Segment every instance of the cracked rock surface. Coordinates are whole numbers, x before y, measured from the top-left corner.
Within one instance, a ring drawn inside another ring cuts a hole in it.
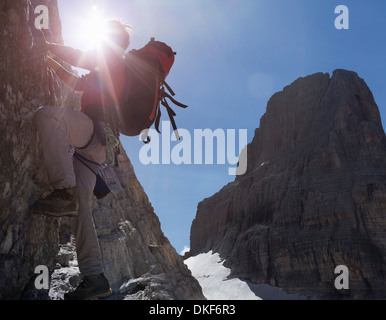
[[[386,298],[386,140],[378,107],[368,86],[354,71],[336,70],[332,75],[320,73],[301,78],[271,97],[252,142],[247,147],[247,172],[226,186],[216,194],[200,203],[191,228],[191,255],[212,250],[226,259],[225,265],[232,270],[232,276],[249,280],[256,284],[266,283],[283,289],[290,293],[297,293],[315,298],[344,298],[371,299]],[[340,265],[346,265],[349,271],[349,290],[336,290],[334,283],[336,277],[335,268]]]
[[[55,218],[30,214],[29,208],[34,201],[49,194],[51,190],[47,181],[40,144],[32,124],[32,118],[35,110],[44,105],[49,105],[78,109],[80,99],[45,66],[45,56],[41,46],[43,39],[41,33],[34,26],[34,8],[38,5],[47,5],[50,15],[50,30],[44,30],[46,40],[62,44],[60,19],[56,0],[0,0],[0,110],[0,210],[0,299],[60,299],[66,289],[74,286],[80,279],[77,269],[71,237],[70,218]],[[108,168],[102,172],[113,193],[98,202],[94,199],[94,219],[99,239],[107,277],[116,293],[112,298],[159,299],[204,299],[201,288],[161,230],[160,223],[148,198],[136,177],[129,159],[121,146],[118,167]],[[48,266],[50,272],[51,288],[47,291],[34,289],[35,268],[40,265]],[[138,284],[120,288],[133,279],[139,279]]]

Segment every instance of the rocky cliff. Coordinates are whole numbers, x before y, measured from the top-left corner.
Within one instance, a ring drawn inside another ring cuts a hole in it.
[[[49,41],[61,42],[61,27],[56,0],[0,0],[0,119],[0,151],[0,299],[37,298],[48,299],[47,291],[37,291],[34,286],[35,266],[46,265],[51,272],[51,289],[49,293],[51,298],[60,298],[64,290],[74,286],[79,279],[74,254],[73,240],[69,228],[70,218],[59,219],[31,214],[28,207],[37,199],[47,195],[50,191],[42,158],[41,147],[31,121],[34,111],[42,105],[53,105],[73,108],[79,106],[79,99],[46,68],[44,62],[45,56],[41,49],[42,35],[34,26],[35,19],[34,8],[38,5],[47,5],[50,16],[50,30],[43,30]],[[203,299],[202,292],[197,282],[162,232],[159,221],[143,189],[137,179],[129,159],[121,147],[118,168],[108,168],[103,173],[113,193],[101,201],[94,200],[94,218],[101,247],[107,276],[116,292],[113,298],[120,299]]]
[[[239,177],[212,197],[201,202],[191,228],[191,254],[212,250],[221,254],[232,271],[232,276],[247,279],[257,284],[266,283],[283,289],[290,293],[298,293],[309,297],[334,299],[343,298],[365,299],[386,298],[386,140],[378,109],[371,92],[365,83],[356,73],[337,69],[332,75],[319,73],[299,79],[271,98],[253,139],[247,148],[248,168],[246,174]],[[349,289],[336,289],[334,268],[342,264],[348,268]]]

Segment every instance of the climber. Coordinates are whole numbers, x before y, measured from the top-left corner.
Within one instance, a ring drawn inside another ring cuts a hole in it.
[[[92,197],[96,179],[95,172],[99,172],[102,163],[107,159],[101,131],[97,127],[101,124],[106,128],[116,133],[116,115],[114,101],[108,100],[97,80],[87,76],[78,77],[69,72],[60,64],[53,59],[47,58],[47,65],[55,71],[59,78],[77,91],[83,91],[80,112],[61,107],[43,107],[37,110],[34,116],[34,120],[42,145],[44,159],[49,180],[55,190],[45,198],[35,202],[32,207],[33,212],[58,217],[73,216],[73,233],[75,237],[78,263],[83,280],[75,290],[66,294],[65,299],[83,300],[93,298],[106,297],[112,294],[109,283],[104,274],[102,258],[92,214]],[[122,56],[130,43],[130,27],[118,20],[110,20],[105,22],[106,37],[99,47],[92,51],[83,52],[69,47],[46,42],[47,51],[73,66],[89,70],[98,71],[98,76],[104,83],[111,96],[118,101],[123,89],[123,76],[124,64]],[[81,157],[73,157],[74,150]]]

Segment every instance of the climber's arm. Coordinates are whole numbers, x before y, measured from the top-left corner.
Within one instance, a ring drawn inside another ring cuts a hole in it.
[[[85,52],[66,46],[51,43],[47,43],[47,49],[52,53],[73,66],[85,69],[92,70],[94,65],[94,59],[93,55],[89,52]]]
[[[60,79],[66,83],[75,90],[79,91],[83,91],[83,83],[82,79],[73,74],[67,70],[60,64],[54,60],[49,57],[47,59],[47,65],[58,75]]]

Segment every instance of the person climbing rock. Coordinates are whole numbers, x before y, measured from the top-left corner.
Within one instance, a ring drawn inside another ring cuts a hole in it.
[[[103,42],[95,50],[85,52],[66,46],[46,42],[47,50],[54,56],[73,66],[92,71],[93,76],[87,75],[79,78],[65,69],[61,64],[51,58],[46,59],[48,66],[56,72],[60,79],[76,90],[83,92],[81,102],[80,112],[63,107],[45,106],[37,110],[34,116],[34,120],[42,145],[43,155],[48,177],[54,191],[45,198],[35,202],[32,207],[33,212],[39,214],[45,214],[56,217],[73,216],[73,233],[75,237],[78,262],[83,279],[79,286],[73,291],[66,294],[64,299],[72,299],[81,300],[108,296],[112,294],[109,283],[104,274],[103,262],[92,214],[92,198],[96,180],[96,174],[100,171],[101,165],[106,159],[105,144],[102,128],[116,133],[117,129],[115,105],[114,101],[119,101],[124,89],[124,63],[122,56],[130,43],[130,27],[119,20],[110,20],[105,22],[105,36]]]

